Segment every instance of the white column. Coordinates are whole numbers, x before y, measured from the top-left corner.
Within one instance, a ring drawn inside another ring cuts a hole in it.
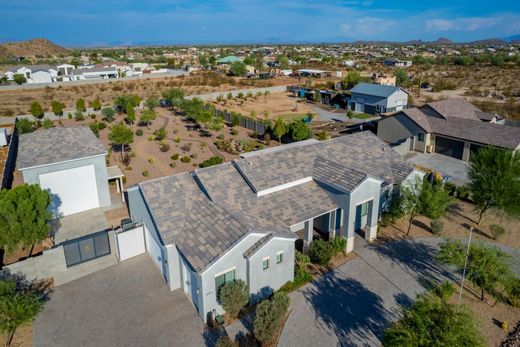
[[[125,202],[124,191],[123,180],[121,176],[119,179],[120,185],[120,189],[122,201]]]
[[[116,180],[116,185],[117,193],[120,193],[120,181],[118,177]]]
[[[304,227],[304,249],[307,249],[313,239],[313,223],[314,219],[313,218],[306,221],[305,220]]]
[[[369,204],[369,213],[367,217],[367,224],[365,230],[365,239],[369,242],[373,241],[376,238],[377,234],[378,211],[378,206],[374,203],[373,199]]]
[[[348,253],[352,252],[354,249],[355,236],[354,229],[356,206],[352,206],[352,202],[349,202],[349,206],[348,210],[345,210],[343,214],[343,225],[341,229],[343,234],[347,240],[347,244],[345,252]]]
[[[331,211],[329,215],[329,240],[334,239],[336,235],[336,210],[332,211]]]

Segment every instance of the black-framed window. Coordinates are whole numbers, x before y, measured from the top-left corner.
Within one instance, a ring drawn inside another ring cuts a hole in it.
[[[276,259],[276,263],[278,264],[282,263],[283,259],[283,252],[279,252],[278,254],[277,252]]]
[[[269,258],[268,257],[264,259],[263,258],[262,265],[263,270],[265,270],[269,268]]]
[[[418,141],[423,142],[424,142],[425,138],[425,134],[423,133],[418,133],[417,136]]]

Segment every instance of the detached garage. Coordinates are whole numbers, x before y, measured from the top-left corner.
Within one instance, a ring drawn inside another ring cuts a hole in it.
[[[22,174],[24,182],[30,184],[38,184],[51,194],[51,211],[55,217],[62,217],[96,208],[110,205],[110,197],[105,156],[107,152],[102,144],[88,127],[75,127],[69,128],[58,127],[44,130],[40,130],[20,136],[17,161],[17,168]]]

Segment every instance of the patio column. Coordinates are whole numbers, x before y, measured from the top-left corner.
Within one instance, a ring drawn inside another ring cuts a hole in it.
[[[332,211],[331,211],[329,215],[329,239],[334,239],[336,235],[336,210]]]
[[[121,197],[123,202],[125,202],[124,191],[123,181],[123,177],[121,177],[117,180],[119,180],[120,188]]]
[[[120,181],[118,177],[116,180],[116,189],[117,193],[120,193],[121,189],[120,191]]]
[[[352,202],[349,202],[349,206],[348,210],[345,210],[343,214],[343,226],[341,227],[341,231],[342,237],[346,238],[347,244],[345,252],[348,253],[352,252],[354,249],[355,236],[354,229],[356,206],[352,206]]]
[[[376,237],[377,233],[378,217],[378,204],[374,204],[374,200],[372,200],[369,204],[369,209],[367,219],[367,224],[365,230],[365,239],[369,242],[373,241]]]
[[[312,218],[304,222],[304,249],[307,249],[312,241],[313,239],[313,223],[314,219]]]

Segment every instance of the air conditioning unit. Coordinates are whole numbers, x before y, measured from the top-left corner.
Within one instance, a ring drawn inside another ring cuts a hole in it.
[[[426,148],[426,152],[428,153],[432,153],[433,151],[433,145],[429,144],[431,145],[427,145]]]

